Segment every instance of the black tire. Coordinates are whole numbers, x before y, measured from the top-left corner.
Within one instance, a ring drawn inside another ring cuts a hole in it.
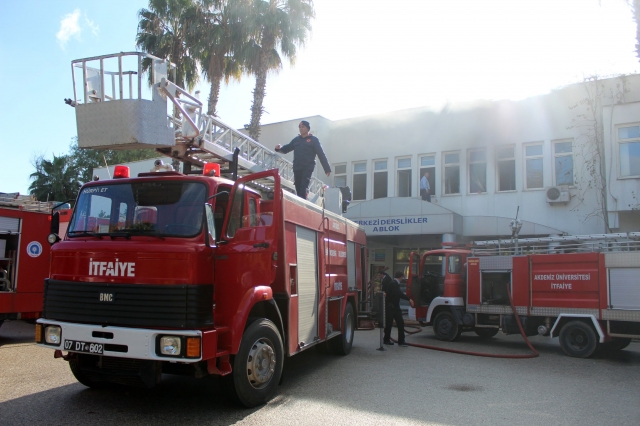
[[[493,337],[498,333],[499,329],[497,328],[486,328],[482,327],[484,328],[475,328],[474,331],[480,339],[489,339]]]
[[[328,343],[332,354],[343,356],[347,355],[351,352],[354,336],[355,328],[355,315],[353,307],[350,303],[347,302],[343,318],[344,328],[341,335],[331,339]]]
[[[628,346],[631,342],[631,338],[612,338],[612,340],[601,345],[605,351],[618,351],[622,350]]]
[[[438,339],[445,341],[453,341],[457,339],[461,333],[462,330],[460,326],[458,325],[454,316],[450,311],[442,311],[436,315],[435,319],[433,323],[433,329],[434,333]]]
[[[284,352],[282,338],[276,326],[270,321],[266,319],[260,319],[250,324],[244,332],[238,353],[234,356],[232,373],[224,377],[226,386],[231,395],[232,399],[248,408],[256,407],[267,402],[273,397],[281,378],[283,368]]]
[[[565,354],[572,357],[586,358],[592,355],[598,347],[597,337],[593,327],[581,321],[570,321],[563,326],[559,334],[560,346]]]
[[[81,368],[82,362],[81,358],[83,355],[77,354],[69,360],[69,366],[72,373],[78,382],[87,387],[97,389],[108,387],[109,383],[102,381],[96,381],[89,378],[85,371]]]

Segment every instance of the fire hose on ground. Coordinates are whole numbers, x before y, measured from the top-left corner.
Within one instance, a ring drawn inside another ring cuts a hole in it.
[[[532,345],[526,335],[514,305],[510,290],[507,285],[507,291],[511,307],[520,332],[525,341],[532,353],[530,354],[494,354],[470,351],[466,351],[446,348],[435,346],[415,343],[405,342],[410,346],[420,348],[467,355],[496,358],[521,359],[534,358],[540,355]],[[422,331],[422,328],[415,326],[407,326],[410,328],[415,328],[419,330],[410,332],[405,329],[406,334],[412,335]],[[391,339],[392,341],[397,343],[397,340]]]

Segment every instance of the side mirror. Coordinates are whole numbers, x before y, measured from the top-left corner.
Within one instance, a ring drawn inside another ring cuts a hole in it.
[[[211,247],[215,246],[216,239],[216,235],[214,217],[213,209],[211,204],[205,204],[204,209],[205,207],[205,214],[206,242],[207,246]]]
[[[59,234],[59,230],[60,216],[59,212],[55,211],[52,216],[50,229],[50,233],[55,234]]]

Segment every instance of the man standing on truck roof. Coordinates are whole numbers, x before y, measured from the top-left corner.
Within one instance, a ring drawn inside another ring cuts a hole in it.
[[[408,300],[413,308],[415,303],[405,294],[400,290],[400,280],[405,277],[403,271],[397,271],[394,275],[394,279],[384,272],[380,272],[384,275],[381,282],[382,291],[386,293],[385,302],[385,323],[383,344],[390,345],[394,344],[391,340],[391,331],[394,319],[398,330],[398,345],[402,347],[408,346],[405,341],[404,322],[402,312],[400,306],[400,299]]]
[[[331,175],[331,168],[318,138],[314,136],[310,133],[310,125],[308,121],[302,120],[299,125],[300,134],[289,143],[283,146],[277,144],[274,150],[285,154],[291,151],[294,151],[293,165],[294,181],[297,195],[306,200],[311,177],[315,167],[315,157],[317,155],[327,176]]]

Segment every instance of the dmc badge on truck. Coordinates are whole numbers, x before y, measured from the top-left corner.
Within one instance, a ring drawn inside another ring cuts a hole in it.
[[[115,294],[113,293],[101,293],[103,292],[99,293],[99,301],[101,302],[105,302],[110,303],[115,302]]]

